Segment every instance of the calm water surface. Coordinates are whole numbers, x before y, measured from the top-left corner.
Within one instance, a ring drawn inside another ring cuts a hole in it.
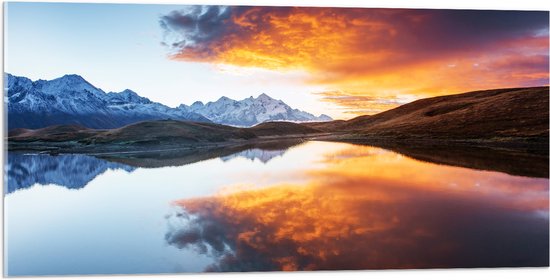
[[[502,173],[447,166],[418,161],[384,149],[340,143],[308,142],[285,150],[250,149],[237,153],[181,166],[153,168],[140,168],[82,155],[30,155],[9,153],[6,169],[5,210],[5,267],[8,275],[39,275],[165,273],[225,271],[470,267],[518,266],[548,266],[549,225],[548,179],[513,176]]]

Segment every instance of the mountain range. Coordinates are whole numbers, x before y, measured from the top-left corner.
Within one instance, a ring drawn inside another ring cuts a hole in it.
[[[7,96],[5,100],[8,110],[8,129],[21,128],[28,128],[35,129],[53,125],[68,124],[74,124],[96,129],[115,128],[141,121],[152,120],[170,119],[241,126],[250,126],[267,121],[280,120],[297,122],[318,121],[328,121],[332,119],[325,115],[317,117],[309,113],[292,108],[280,100],[276,100],[263,93],[257,98],[252,97],[237,101],[224,96],[217,101],[208,103],[196,102],[189,106],[183,104],[175,108],[170,107],[141,96],[131,90],[127,89],[121,92],[106,92],[94,86],[78,75],[67,75],[51,80],[42,80],[32,81],[28,78],[6,74],[6,86]]]
[[[274,99],[262,92],[257,98],[250,97],[239,101],[228,98],[224,96],[213,102],[209,102],[205,104],[199,101],[195,102],[191,106],[181,105],[178,107],[184,111],[192,113],[197,113],[204,116],[215,123],[237,126],[251,126],[268,121],[292,121],[297,122],[320,121],[331,121],[332,119],[328,116],[323,114],[317,117],[309,113],[297,109],[293,109],[282,101]]]

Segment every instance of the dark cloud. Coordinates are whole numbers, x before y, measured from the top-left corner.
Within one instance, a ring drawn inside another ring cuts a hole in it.
[[[198,47],[222,36],[230,23],[227,22],[231,14],[231,9],[223,6],[191,6],[186,9],[172,12],[160,17],[160,25],[168,37],[163,43],[183,52],[186,48],[191,48]],[[171,35],[176,35],[171,37]]]
[[[443,37],[454,37],[460,40],[463,38],[467,41],[489,41],[506,37],[518,37],[528,35],[534,36],[543,30],[548,29],[549,13],[546,11],[507,11],[485,10],[438,10],[433,12],[435,14],[432,28],[435,34],[441,35]]]
[[[389,17],[384,20],[397,20],[405,36],[400,43],[398,39],[396,43],[404,44],[413,53],[417,52],[430,51],[442,52],[455,50],[460,51],[473,51],[485,47],[495,48],[503,41],[526,37],[534,36],[543,30],[548,28],[549,13],[544,11],[507,11],[485,10],[401,10],[406,16],[402,19]]]
[[[289,19],[290,28],[305,35],[317,36],[317,30],[340,31],[344,34],[350,30],[356,32],[358,36],[343,43],[351,43],[358,50],[373,51],[380,48],[399,49],[406,48],[410,53],[424,52],[477,49],[482,45],[495,43],[502,40],[526,36],[535,36],[548,30],[549,13],[545,11],[519,11],[396,9],[352,8],[273,7],[213,6],[190,6],[185,9],[172,12],[161,17],[160,24],[165,31],[182,39],[168,43],[183,54],[191,47],[206,51],[210,49],[218,51],[226,44],[232,44],[253,39],[259,34],[276,36],[277,30],[285,26],[281,20]],[[288,34],[281,39],[292,40],[292,35]],[[300,21],[293,21],[297,17],[307,18]],[[280,41],[280,48],[286,42]],[[375,33],[373,38],[369,32]]]

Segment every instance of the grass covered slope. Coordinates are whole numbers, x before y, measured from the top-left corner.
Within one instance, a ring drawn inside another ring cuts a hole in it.
[[[304,135],[320,133],[323,131],[308,126],[303,124],[278,121],[280,122],[267,122],[259,124],[253,127],[246,129],[255,135],[260,137],[263,136],[268,136],[272,137],[290,135]]]
[[[100,130],[91,129],[78,125],[56,125],[38,129],[29,129],[19,128],[9,131],[8,136],[8,141],[23,141],[27,142],[38,141],[49,141],[53,142],[68,141],[78,140],[95,135],[101,132]]]
[[[251,128],[239,128],[230,126],[208,123],[172,120],[158,120],[141,122],[114,129],[96,130],[74,125],[61,125],[38,129],[13,129],[8,136],[8,148],[12,150],[58,150],[66,152],[91,152],[95,149],[104,150],[129,150],[138,146],[159,149],[170,147],[196,147],[216,145],[227,145],[253,141],[261,141],[265,139],[297,137],[312,135],[321,131],[300,124],[283,122],[264,123]]]
[[[157,121],[148,121],[140,122],[114,129],[96,130],[74,125],[61,125],[32,130],[30,129],[16,129],[9,132],[8,139],[11,142],[51,142],[74,141],[83,144],[108,144],[112,143],[137,144],[153,144],[174,143],[221,142],[235,140],[245,140],[257,137],[244,129],[209,123],[194,122],[173,120],[159,120]]]
[[[141,122],[125,126],[120,128],[107,130],[82,140],[88,143],[121,143],[152,144],[175,143],[219,142],[238,140],[247,140],[255,137],[255,135],[243,129],[228,126],[209,123],[195,122],[172,120],[160,120],[158,121],[149,121]]]
[[[352,119],[343,123],[336,128],[337,131],[347,132],[359,136],[387,136],[405,138],[433,138],[456,139],[486,139],[515,138],[548,139],[549,115],[549,87],[544,87],[501,89],[470,92],[461,94],[436,97],[418,100],[372,116],[363,116]]]

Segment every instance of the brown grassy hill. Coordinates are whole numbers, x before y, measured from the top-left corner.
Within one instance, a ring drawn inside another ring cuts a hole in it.
[[[260,136],[276,136],[309,134],[322,132],[319,130],[302,124],[287,122],[268,122],[260,124],[250,128],[240,128],[229,126],[210,123],[170,120],[160,120],[156,121],[148,121],[140,122],[114,129],[102,130],[96,130],[74,125],[58,125],[35,130],[29,129],[15,129],[10,131],[8,136],[10,140],[21,140],[25,139],[42,140],[48,141],[60,136],[64,139],[79,139],[85,137],[105,142],[117,140],[118,141],[127,141],[139,139],[144,140],[150,140],[154,139],[165,140],[169,140],[173,138],[177,140],[202,141],[224,141],[232,139],[249,139]]]
[[[322,132],[321,130],[310,127],[303,124],[288,122],[265,122],[250,128],[245,129],[257,136],[274,136],[297,135],[302,135],[318,133]]]
[[[321,122],[312,122],[302,123],[302,125],[321,131],[326,132],[330,132],[338,130],[340,127],[346,123],[346,121],[342,120],[333,120],[335,121]]]
[[[541,138],[548,139],[549,113],[549,87],[535,87],[533,88],[519,88],[478,91],[454,95],[443,96],[418,100],[390,110],[371,116],[362,116],[345,122],[335,130],[339,131],[352,132],[357,135],[372,136],[383,136],[427,138],[475,139],[504,138],[508,137]]]
[[[180,143],[207,142],[221,142],[233,140],[253,139],[255,135],[243,129],[222,125],[207,123],[170,120],[160,120],[158,121],[149,121],[141,122],[125,126],[120,128],[107,130],[90,137],[86,141],[97,143],[118,143],[123,142],[145,144],[155,144],[176,142]]]
[[[76,140],[88,137],[93,135],[99,132],[99,130],[90,129],[82,126],[76,125],[56,125],[34,130],[30,129],[16,129],[9,131],[8,135],[8,139],[14,141],[35,141],[39,140],[44,141],[67,141]]]
[[[307,135],[322,132],[318,130],[297,123],[277,122],[264,123],[251,128],[240,128],[217,124],[196,122],[169,120],[158,120],[141,122],[114,129],[102,130],[96,130],[74,125],[62,125],[33,130],[27,129],[19,129],[10,131],[8,139],[12,146],[20,142],[30,144],[34,143],[43,146],[46,141],[50,146],[55,142],[71,141],[80,143],[85,146],[114,144],[118,147],[136,145],[193,145],[197,143],[201,145],[212,143],[220,143],[250,140],[263,137],[280,137],[300,135]],[[64,143],[62,147],[67,147],[68,143]]]
[[[33,130],[29,129],[23,128],[15,128],[17,129],[13,129],[8,132],[8,137],[15,137],[29,132]]]
[[[255,135],[242,129],[226,126],[207,123],[167,120],[161,120],[157,121],[149,121],[136,123],[115,129],[101,130],[91,129],[76,125],[58,125],[34,130],[28,129],[17,129],[13,130],[8,133],[8,141],[34,142],[33,141],[51,142],[76,141],[87,144],[94,143],[139,143],[144,144],[148,143],[152,144],[156,143],[177,141],[182,142],[196,142],[200,141],[209,142],[214,142],[227,141],[233,139],[247,139],[254,138]]]

